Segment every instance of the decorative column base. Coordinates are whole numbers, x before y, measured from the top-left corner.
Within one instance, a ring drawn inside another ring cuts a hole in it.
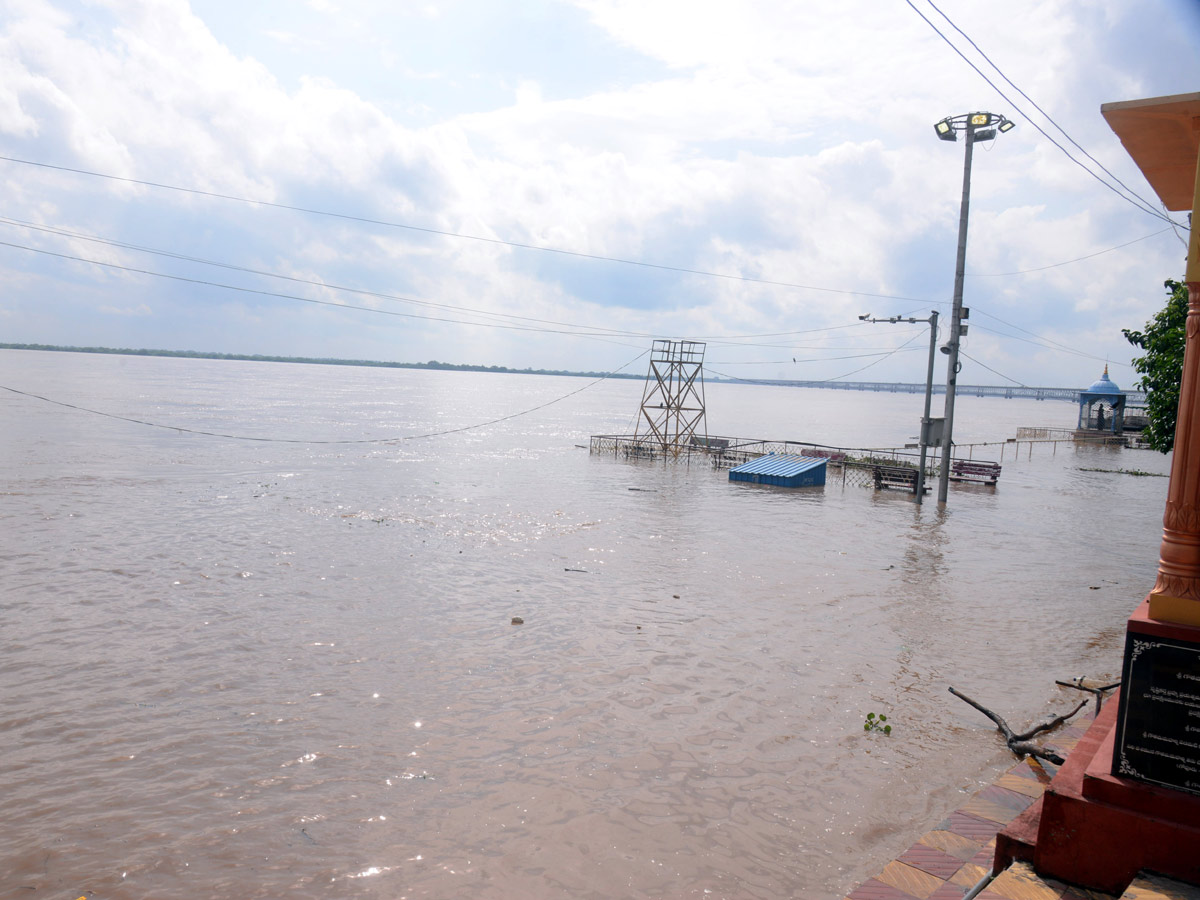
[[[1054,778],[1041,799],[998,835],[994,871],[999,872],[1018,859],[1029,861],[1040,875],[1119,896],[1141,869],[1147,869],[1184,881],[1200,884],[1200,671],[1193,663],[1200,655],[1200,628],[1156,622],[1148,617],[1149,601],[1144,601],[1129,620],[1123,686],[1119,695],[1110,700]]]
[[[1029,809],[1037,821],[1024,821],[1025,831],[1037,836],[1031,848],[1023,835],[1008,836],[1008,828],[998,836],[994,871],[1001,871],[1015,859],[1029,859],[1039,875],[1120,896],[1140,870],[1151,870],[1182,881],[1200,884],[1200,797],[1113,776],[1109,773],[1114,753],[1116,704],[1110,702],[1069,756],[1037,805]]]
[[[1114,739],[1111,774],[1200,796],[1200,627],[1160,621],[1150,616],[1154,600],[1153,595],[1141,604],[1128,621],[1119,710]]]

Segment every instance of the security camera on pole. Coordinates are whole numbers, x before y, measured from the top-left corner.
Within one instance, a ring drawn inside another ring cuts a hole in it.
[[[948,356],[941,464],[939,475],[938,502],[943,505],[947,500],[952,448],[952,433],[957,375],[960,367],[958,359],[961,335],[967,333],[962,321],[966,317],[962,305],[966,250],[973,143],[980,141],[995,139],[997,132],[1003,133],[1012,129],[1016,124],[1001,115],[984,112],[974,112],[967,114],[947,117],[935,124],[935,130],[940,140],[956,141],[958,131],[966,134],[963,179],[953,300],[950,325],[949,342],[941,348]]]

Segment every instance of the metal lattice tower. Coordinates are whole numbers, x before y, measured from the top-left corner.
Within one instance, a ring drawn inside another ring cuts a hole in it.
[[[706,345],[700,342],[660,340],[653,343],[636,435],[646,433],[646,439],[664,452],[679,453],[681,449],[693,444],[708,445],[703,380],[703,359]],[[697,440],[698,430],[703,440]]]

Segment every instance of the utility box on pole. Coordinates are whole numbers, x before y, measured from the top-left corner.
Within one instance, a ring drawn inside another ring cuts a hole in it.
[[[936,418],[926,418],[922,420],[922,427],[921,442],[927,446],[932,447],[941,447],[943,438],[945,419],[941,417]]]

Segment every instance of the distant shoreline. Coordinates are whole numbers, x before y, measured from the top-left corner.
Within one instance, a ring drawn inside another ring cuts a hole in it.
[[[601,379],[606,378],[645,381],[647,374],[639,373],[554,370],[446,363],[433,360],[424,363],[240,354],[194,351],[84,347],[38,344],[0,343],[0,349],[158,357],[385,368],[574,377]],[[732,384],[905,393],[922,393],[926,387],[923,383],[886,382],[794,381],[787,380],[714,377],[706,374],[703,379],[708,384]],[[1078,403],[1079,389],[1045,387],[966,385],[958,385],[958,393],[966,395],[1066,400]],[[1144,394],[1135,390],[1124,390],[1133,404],[1144,403]],[[934,383],[931,392],[936,395],[944,394],[946,385]]]
[[[500,366],[443,363],[435,360],[423,363],[417,363],[260,355],[191,351],[62,346],[58,345],[0,343],[0,349],[26,350],[135,356],[166,357],[323,365],[417,369],[512,374],[604,378],[602,377],[644,380],[645,374],[592,372],[536,369],[518,369]]]

